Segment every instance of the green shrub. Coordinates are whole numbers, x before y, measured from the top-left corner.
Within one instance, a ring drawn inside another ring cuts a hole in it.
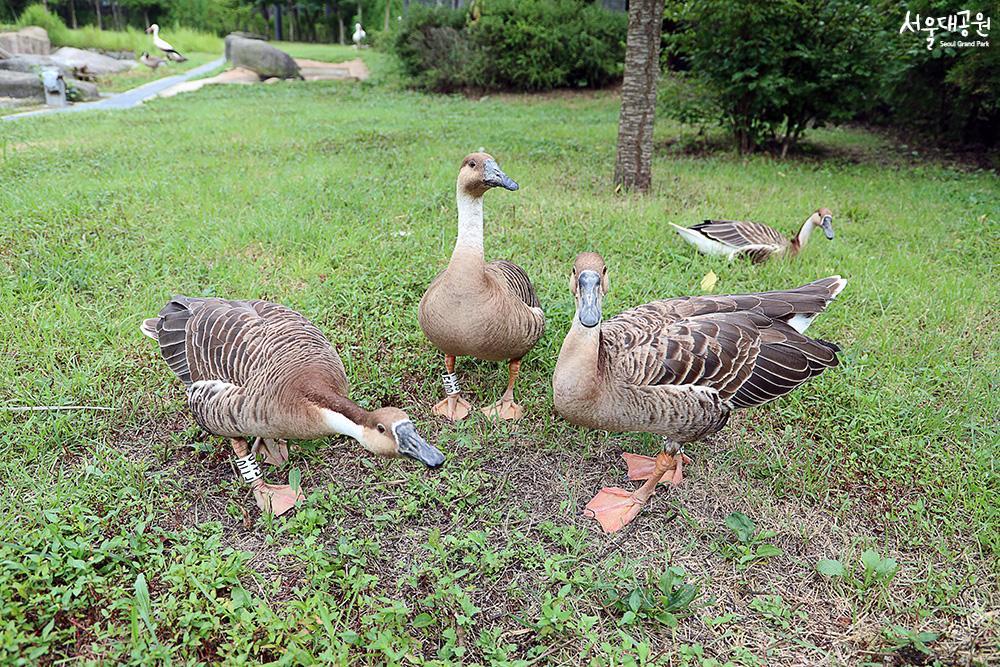
[[[892,49],[882,97],[884,104],[873,118],[920,130],[950,143],[993,146],[1000,142],[1000,49],[995,46],[962,48],[942,47],[940,42],[982,40],[973,27],[966,36],[941,30],[935,34],[935,44],[931,50],[927,48],[926,33],[899,32],[906,9],[895,9],[885,13],[886,40]],[[923,0],[906,4],[913,18],[919,14],[922,18],[947,16],[956,13],[955,5],[939,0]],[[979,11],[990,15],[985,3],[961,6],[974,15]]]
[[[621,76],[627,20],[625,14],[608,12],[592,3],[575,0],[494,0],[490,3],[476,4],[473,18],[463,10],[413,8],[395,35],[392,47],[415,86],[431,90],[448,91],[464,88],[532,90],[545,90],[560,87],[604,86]]]
[[[393,49],[400,60],[404,74],[408,76],[416,87],[442,92],[449,92],[466,86],[471,49],[466,29],[466,14],[463,10],[433,9],[421,6],[413,6],[393,40]]]
[[[24,9],[17,21],[17,27],[35,26],[44,28],[48,34],[50,41],[54,44],[62,44],[68,31],[67,27],[59,17],[51,13],[42,4],[33,4]]]
[[[770,142],[779,142],[784,153],[808,127],[846,120],[874,104],[874,91],[885,65],[885,41],[876,12],[867,4],[850,0],[778,0],[762,3],[752,0],[694,0],[675,6],[669,19],[676,21],[680,29],[666,40],[673,56],[689,64],[692,74],[705,84],[720,107],[720,121],[730,129],[740,152],[750,152]]]

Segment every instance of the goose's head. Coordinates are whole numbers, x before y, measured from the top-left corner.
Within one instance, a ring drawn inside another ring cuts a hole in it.
[[[144,31],[148,34],[153,33],[157,33],[159,29],[158,24],[153,23]]]
[[[832,212],[827,208],[819,208],[812,216],[814,225],[822,228],[827,238],[832,240],[834,237],[834,233],[832,225]]]
[[[579,253],[575,260],[570,278],[570,288],[575,297],[576,309],[576,318],[582,326],[589,328],[597,327],[601,323],[603,299],[609,288],[609,281],[606,264],[603,258],[600,254],[592,252]]]
[[[423,463],[429,467],[438,467],[444,462],[444,455],[436,448],[421,437],[407,414],[398,408],[384,407],[368,413],[367,423],[363,427],[359,441],[364,448],[377,455],[388,457],[407,457]]]
[[[475,198],[482,197],[485,192],[494,187],[500,187],[513,191],[519,188],[518,184],[501,170],[493,157],[486,153],[479,152],[470,154],[463,159],[458,178],[458,191]]]
[[[360,23],[356,23],[356,31],[361,31],[362,26]]]

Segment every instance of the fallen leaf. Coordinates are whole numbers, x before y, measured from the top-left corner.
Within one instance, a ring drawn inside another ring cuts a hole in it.
[[[702,279],[700,285],[702,291],[709,292],[713,291],[718,280],[717,274],[713,271],[709,271]]]

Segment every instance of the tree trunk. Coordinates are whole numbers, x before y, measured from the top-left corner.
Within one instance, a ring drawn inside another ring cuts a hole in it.
[[[98,29],[101,30],[103,29],[103,23],[101,9],[101,0],[94,0]]]
[[[344,46],[345,40],[345,28],[343,19],[342,15],[338,12],[337,18],[338,20],[338,43]]]
[[[391,0],[386,0],[384,22],[384,31],[387,32],[389,31],[390,21],[390,14]]]
[[[283,41],[282,18],[282,8],[280,3],[276,3],[274,6],[275,34],[275,41]]]
[[[664,0],[632,0],[629,5],[627,44],[614,178],[615,185],[626,190],[648,191],[651,184],[651,170],[657,84],[659,73],[659,58]]]
[[[69,9],[71,25],[72,29],[77,29],[78,27],[76,14],[75,9],[75,0],[69,0]]]

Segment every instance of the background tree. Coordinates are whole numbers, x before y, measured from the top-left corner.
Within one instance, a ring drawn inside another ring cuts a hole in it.
[[[653,147],[653,138],[662,26],[663,0],[631,0],[629,11],[624,75],[614,178],[615,186],[628,190],[647,191],[651,184],[651,171]]]

